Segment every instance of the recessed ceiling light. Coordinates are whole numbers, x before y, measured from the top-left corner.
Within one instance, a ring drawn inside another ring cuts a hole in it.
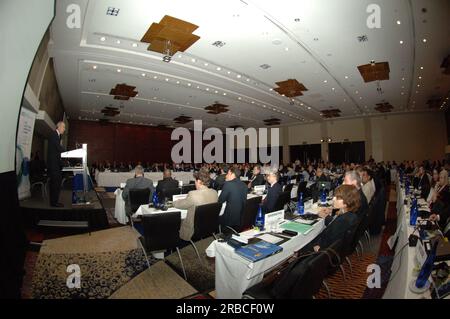
[[[97,66],[95,65],[94,64],[93,69],[97,69]]]
[[[227,71],[227,74],[231,74],[231,71]]]
[[[209,91],[209,88],[206,88],[206,91]]]
[[[157,76],[156,75],[152,78],[157,79]]]
[[[147,75],[144,73],[140,74],[144,77]]]
[[[417,87],[420,87],[420,84],[417,84]]]
[[[176,84],[179,84],[180,82],[181,81],[176,81]]]
[[[398,20],[396,21],[397,25],[400,25],[402,23],[400,22],[402,21]]]
[[[102,36],[100,39],[101,42],[102,40],[102,42],[106,41],[106,37]]]
[[[273,91],[273,88],[270,88],[269,91]]]
[[[200,89],[200,86],[195,87],[198,89]]]
[[[327,83],[327,80],[324,80],[323,83]]]
[[[289,48],[287,47],[285,47],[285,51],[289,51]]]
[[[214,91],[217,95],[218,91],[217,90]]]
[[[182,58],[182,55],[180,54],[179,53],[178,58]]]
[[[191,86],[191,83],[187,83],[188,86]]]
[[[425,44],[427,41],[427,39],[425,38],[422,40]]]
[[[223,94],[224,96],[227,95],[225,92]]]
[[[194,63],[197,61],[195,60],[197,59],[193,58],[190,60]]]
[[[210,64],[208,63],[204,63],[204,66],[208,66]],[[195,62],[194,60],[193,62]]]
[[[404,43],[403,40],[400,40],[400,44],[403,44]]]
[[[422,77],[420,76],[417,78],[422,79]]]
[[[239,74],[237,74],[237,78],[241,78],[241,75]]]
[[[137,47],[139,45],[137,43],[133,43],[132,45],[133,47]]]
[[[116,43],[119,44],[122,42],[119,40],[117,40]]]
[[[120,74],[121,70],[122,69],[117,69],[117,73],[118,71]]]
[[[362,97],[359,97],[359,99],[362,99]]]
[[[332,90],[334,91],[335,89],[333,86]]]
[[[299,104],[302,106],[305,104],[301,103]]]
[[[308,106],[308,110],[310,110],[312,108]]]
[[[404,79],[406,78],[402,77],[402,81],[406,80]]]
[[[346,75],[345,78],[346,79],[350,78]]]
[[[356,91],[354,92],[357,94],[360,92]]]
[[[256,102],[252,101],[250,102],[253,104]]]
[[[401,92],[401,95],[404,95],[404,92]]]
[[[216,70],[219,71],[221,70],[221,67],[217,67]]]
[[[425,68],[422,66],[419,68],[422,70]]]
[[[248,82],[251,80],[248,78],[245,80]]]
[[[238,96],[238,100],[241,100],[243,98],[239,97]]]

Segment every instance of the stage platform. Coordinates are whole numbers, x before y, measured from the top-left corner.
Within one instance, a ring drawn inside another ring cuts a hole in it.
[[[60,201],[65,207],[54,207],[50,206],[48,198],[43,198],[41,192],[35,192],[31,198],[20,201],[20,205],[25,224],[32,227],[38,226],[39,221],[63,221],[67,222],[71,221],[76,222],[88,222],[91,230],[96,230],[108,228],[109,225],[107,216],[104,208],[94,189],[87,193],[87,200],[91,203],[88,205],[72,205],[72,191],[66,189],[61,191],[60,196]],[[66,223],[69,227],[71,227],[69,223]]]

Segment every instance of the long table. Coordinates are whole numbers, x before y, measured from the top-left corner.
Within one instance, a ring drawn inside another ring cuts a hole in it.
[[[284,248],[281,252],[256,262],[250,262],[235,253],[234,249],[228,244],[214,240],[206,250],[207,257],[215,257],[215,282],[216,294],[218,299],[240,299],[245,291],[250,287],[260,282],[263,278],[264,274],[292,256],[294,252],[304,247],[320,234],[324,227],[324,222],[321,218],[313,227],[312,231],[305,235],[300,234],[280,245]]]
[[[135,172],[97,172],[96,177],[97,185],[101,187],[119,187],[121,183],[125,183],[129,179],[135,176]],[[177,180],[183,182],[183,186],[189,184],[189,182],[194,180],[192,172],[173,172],[172,177]],[[163,179],[163,172],[145,172],[144,175],[145,177],[150,179],[154,182],[156,182]]]
[[[417,251],[418,247],[409,247],[408,242],[408,238],[414,231],[414,226],[410,226],[409,206],[404,203],[406,197],[404,188],[403,190],[398,182],[397,185],[397,229],[391,240],[393,241],[398,237],[397,241],[394,258],[391,268],[391,274],[388,285],[383,296],[383,299],[416,299],[431,298],[430,290],[425,291],[424,293],[418,294],[412,292],[409,288],[410,283],[417,278],[417,272],[419,268],[417,258]],[[415,235],[418,235],[418,231],[416,231]],[[417,245],[421,245],[420,240]]]

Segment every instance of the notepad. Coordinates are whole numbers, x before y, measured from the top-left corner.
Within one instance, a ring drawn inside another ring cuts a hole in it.
[[[313,226],[296,222],[288,222],[281,225],[280,224],[280,228],[297,232],[298,233],[305,235],[310,232],[313,228]]]

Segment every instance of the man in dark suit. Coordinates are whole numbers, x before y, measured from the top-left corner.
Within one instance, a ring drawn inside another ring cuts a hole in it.
[[[419,189],[421,189],[421,197],[425,199],[427,199],[431,188],[430,183],[430,181],[423,165],[419,167],[417,175],[414,177],[413,184],[414,188]]]
[[[220,190],[222,189],[224,184],[226,180],[226,175],[228,172],[228,166],[222,166],[220,169],[220,175],[217,176],[214,182],[215,189]]]
[[[218,202],[222,204],[226,201],[226,207],[224,213],[220,219],[220,224],[223,226],[229,226],[238,229],[241,222],[241,216],[243,212],[245,205],[247,197],[247,188],[245,184],[240,179],[240,170],[234,167],[229,167],[226,177],[226,181],[223,186],[222,191],[219,197]]]
[[[261,166],[259,165],[255,165],[253,169],[253,175],[248,184],[248,188],[251,188],[255,186],[263,185],[265,184],[265,180],[263,175],[261,173]]]
[[[276,205],[279,196],[282,191],[282,186],[278,183],[279,177],[278,173],[276,172],[271,172],[267,175],[268,189],[267,195],[263,201],[263,203],[262,208],[264,213],[269,213],[273,211]]]
[[[138,165],[135,169],[135,177],[131,178],[126,181],[126,185],[123,191],[122,196],[125,202],[125,206],[126,214],[130,216],[131,210],[131,205],[130,201],[129,196],[130,189],[150,189],[149,203],[151,199],[154,191],[153,181],[144,177],[144,170],[142,166]]]
[[[59,197],[61,186],[62,179],[61,166],[61,153],[65,151],[61,143],[61,137],[65,131],[65,123],[61,121],[57,123],[56,128],[50,135],[48,139],[47,164],[47,171],[50,179],[49,183],[50,193],[50,205],[53,207],[63,207],[64,205],[59,202]]]
[[[156,189],[157,193],[160,194],[165,190],[177,188],[179,184],[177,180],[173,179],[171,176],[171,172],[169,169],[165,169],[163,173],[163,180],[158,181],[158,183]]]

